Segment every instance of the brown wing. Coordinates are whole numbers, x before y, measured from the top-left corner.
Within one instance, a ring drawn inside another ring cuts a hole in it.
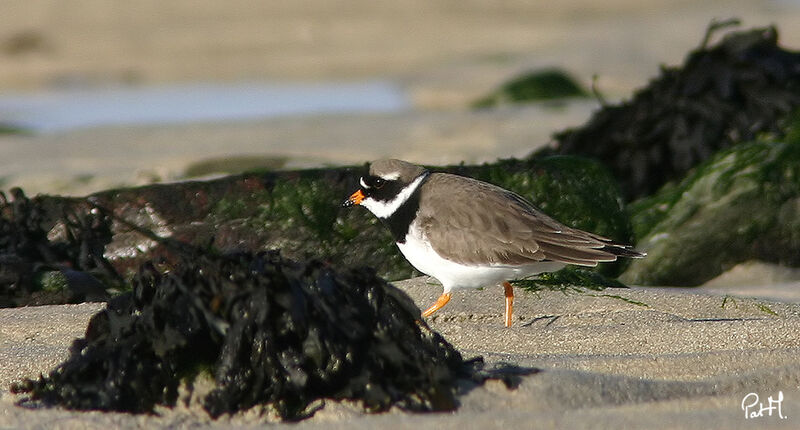
[[[493,185],[465,177],[440,173],[431,174],[424,184],[418,218],[419,226],[439,254],[453,261],[465,264],[504,264],[519,265],[548,260],[594,267],[599,262],[615,261],[618,255],[641,256],[627,246],[616,244],[606,238],[566,226],[540,212],[518,195]]]

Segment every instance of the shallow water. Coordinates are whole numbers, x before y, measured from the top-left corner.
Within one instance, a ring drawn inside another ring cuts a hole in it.
[[[78,89],[62,89],[37,92],[0,95],[0,122],[9,123],[40,133],[50,133],[108,125],[144,125],[212,121],[238,120],[321,113],[390,112],[409,108],[410,102],[401,87],[387,81],[376,80],[356,83],[342,82],[273,84],[269,83],[206,83]]]

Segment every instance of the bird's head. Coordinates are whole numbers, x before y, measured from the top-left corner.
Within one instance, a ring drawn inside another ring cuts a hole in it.
[[[360,188],[342,203],[344,207],[356,205],[362,205],[380,218],[386,218],[392,215],[410,196],[416,189],[429,172],[424,168],[401,160],[390,159],[376,161],[371,164],[368,174],[360,178]]]

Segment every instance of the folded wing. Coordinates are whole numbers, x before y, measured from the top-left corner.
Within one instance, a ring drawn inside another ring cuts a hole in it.
[[[540,212],[518,195],[493,185],[460,176],[436,173],[429,177],[422,198],[428,201],[422,203],[418,217],[419,227],[439,254],[453,261],[464,264],[521,265],[545,261],[553,261],[586,266],[595,266],[600,262],[615,261],[619,256],[634,257],[644,256],[627,246],[619,244],[601,236],[568,227]]]

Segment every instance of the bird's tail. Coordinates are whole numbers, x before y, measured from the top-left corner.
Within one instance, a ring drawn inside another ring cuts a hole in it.
[[[610,243],[603,247],[602,250],[618,257],[637,258],[642,258],[648,255],[644,252],[636,251],[632,246],[614,243]]]

